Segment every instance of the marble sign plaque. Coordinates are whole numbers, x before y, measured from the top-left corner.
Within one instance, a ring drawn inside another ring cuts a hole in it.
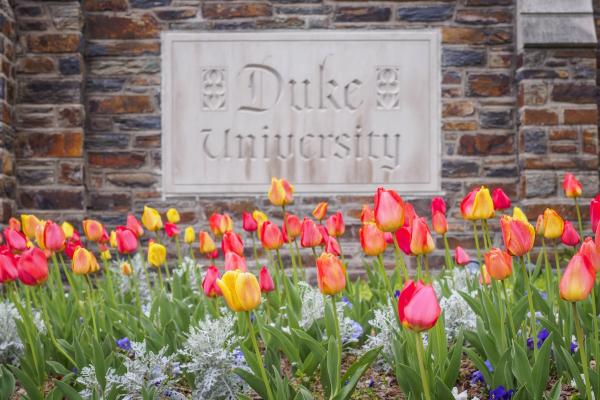
[[[295,184],[297,191],[312,193],[372,193],[378,185],[386,185],[402,192],[433,192],[440,190],[440,96],[439,35],[433,31],[345,31],[302,31],[223,33],[164,33],[162,40],[163,63],[162,90],[163,118],[163,189],[165,194],[201,194],[264,193],[271,176],[285,177]]]

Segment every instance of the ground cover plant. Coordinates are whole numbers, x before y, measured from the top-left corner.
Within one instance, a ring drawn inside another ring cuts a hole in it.
[[[404,398],[409,399],[591,399],[600,394],[597,270],[600,266],[600,196],[590,201],[590,231],[586,233],[578,200],[583,190],[574,175],[566,174],[563,184],[566,197],[572,198],[578,221],[567,221],[548,207],[533,225],[500,189],[475,188],[460,203],[460,214],[473,228],[474,252],[449,247],[446,202],[440,197],[432,199],[430,215],[418,216],[412,206],[391,189],[378,188],[372,203],[363,207],[359,238],[364,257],[362,278],[349,279],[340,238],[347,234],[342,213],[329,211],[327,202],[317,204],[310,216],[293,215],[293,186],[284,179],[273,178],[267,197],[281,212],[271,215],[249,209],[238,222],[226,214],[212,214],[207,232],[181,226],[178,211],[170,208],[164,215],[147,206],[140,218],[130,213],[110,234],[99,220],[84,220],[80,230],[67,222],[43,221],[31,214],[11,219],[3,231],[0,252],[0,399],[336,399]],[[443,265],[430,265],[437,236],[445,248]],[[490,226],[499,226],[502,240],[494,242]],[[384,252],[394,253],[394,265],[384,265]],[[307,282],[306,271],[316,271],[316,284]],[[256,267],[248,268],[246,256],[254,258]],[[409,273],[409,260],[417,264],[414,273]]]

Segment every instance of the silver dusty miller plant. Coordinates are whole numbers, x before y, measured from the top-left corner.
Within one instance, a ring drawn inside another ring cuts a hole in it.
[[[192,399],[220,399],[236,399],[242,393],[247,392],[248,388],[240,377],[233,372],[235,368],[247,368],[243,355],[240,350],[232,348],[242,339],[233,335],[234,318],[230,314],[218,319],[207,319],[198,323],[196,327],[191,328],[183,347],[179,354],[183,361],[182,369],[194,376],[194,389]]]
[[[390,360],[382,356],[394,354],[393,353],[392,343],[396,340],[396,337],[400,330],[392,303],[388,302],[386,307],[374,310],[374,318],[369,321],[369,325],[375,330],[375,334],[369,335],[360,352],[364,352],[380,346],[383,346],[380,357],[374,366],[387,370],[392,367],[389,363]]]
[[[16,307],[10,301],[2,301],[0,304],[0,365],[11,365],[18,366],[24,351],[24,346],[19,336],[16,321],[22,319]],[[45,327],[38,311],[33,311],[33,322],[40,333],[45,332]]]

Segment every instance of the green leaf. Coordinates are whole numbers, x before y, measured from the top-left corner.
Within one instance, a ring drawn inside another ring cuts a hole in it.
[[[550,393],[546,398],[548,400],[559,400],[560,398],[561,391],[562,387],[562,381],[563,377],[560,377],[559,379],[554,385]]]
[[[533,377],[532,379],[531,368],[527,355],[524,350],[522,346],[516,344],[513,348],[513,359],[512,370],[517,380],[520,385],[526,388],[531,398],[535,398],[534,394]]]
[[[0,398],[5,399],[9,399],[14,391],[15,385],[15,381],[14,377],[10,371],[6,368],[0,365]]]
[[[235,373],[243,379],[256,393],[264,399],[268,398],[266,389],[262,380],[257,376],[251,373],[246,370],[240,368],[236,368],[233,372]]]
[[[294,344],[290,339],[280,328],[266,325],[261,328],[272,336],[271,340],[271,344],[273,341],[277,347],[287,356],[290,362],[300,364],[301,360],[299,352],[298,345]]]
[[[492,382],[491,376],[489,371],[486,365],[479,355],[469,348],[464,349],[468,356],[471,360],[476,366],[482,374],[484,377],[485,382]]]
[[[344,384],[341,391],[335,398],[337,400],[345,400],[350,399],[350,397],[354,391],[359,380],[364,373],[376,359],[382,347],[378,347],[370,350],[364,354],[356,362],[355,361],[341,379]]]
[[[546,339],[541,347],[533,369],[533,383],[535,398],[541,398],[547,384],[550,370],[550,352],[552,341],[551,333],[550,336]]]
[[[462,330],[452,348],[451,356],[448,361],[448,363],[445,369],[443,381],[447,387],[452,387],[455,383],[458,377],[463,347],[464,337]]]
[[[58,380],[54,380],[55,385],[60,389],[64,396],[65,396],[70,400],[82,400],[82,398],[80,394],[72,387],[66,383],[62,381]]]
[[[312,395],[305,387],[301,386],[298,391],[296,395],[293,400],[313,400],[314,398]]]
[[[20,384],[26,391],[31,400],[43,400],[43,394],[40,389],[40,388],[31,377],[19,369],[13,366],[9,366],[13,374],[18,380]]]
[[[434,398],[437,400],[454,400],[455,398],[451,391],[448,387],[440,378],[436,376],[435,378],[435,382],[436,394]]]
[[[103,352],[101,347],[97,340],[92,341],[94,361],[95,374],[99,384],[103,391],[105,390],[106,386],[106,366]]]
[[[50,360],[49,360],[45,362],[50,368],[50,369],[53,373],[57,375],[64,376],[72,372],[65,367],[65,366],[58,362]]]
[[[340,369],[341,367],[338,361],[339,359],[339,349],[337,341],[335,337],[331,336],[328,343],[327,360],[327,365],[328,377],[331,390],[334,395],[333,391],[338,387],[340,376]]]

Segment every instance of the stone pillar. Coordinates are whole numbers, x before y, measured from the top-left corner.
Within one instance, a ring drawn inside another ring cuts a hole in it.
[[[529,217],[534,218],[548,206],[556,208],[569,219],[576,220],[571,200],[564,197],[562,181],[565,172],[572,172],[583,182],[585,195],[591,196],[598,192],[598,148],[596,66],[596,38],[591,0],[553,1],[520,0],[518,14],[518,62],[516,74],[518,89],[519,141],[520,187],[522,203]],[[587,205],[588,201],[582,201],[582,205]]]
[[[30,210],[41,216],[78,220],[83,216],[85,207],[83,133],[84,122],[83,85],[84,64],[82,55],[83,41],[82,27],[83,20],[80,1],[35,1],[18,1],[15,7],[16,19],[19,31],[16,67],[18,88],[16,101],[17,173],[18,188],[17,201],[20,212],[26,213]]]

